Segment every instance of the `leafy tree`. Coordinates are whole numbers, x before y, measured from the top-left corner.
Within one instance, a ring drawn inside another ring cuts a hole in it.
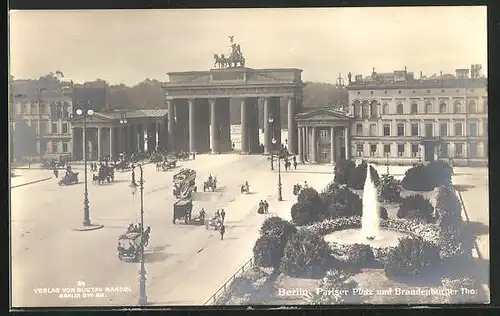
[[[447,186],[440,186],[437,190],[435,210],[436,210],[436,215],[441,227],[445,227],[449,226],[454,227],[460,227],[462,223],[461,210],[462,210],[460,202],[452,188]]]
[[[320,234],[308,230],[302,229],[292,236],[285,247],[284,254],[281,264],[281,271],[287,275],[294,276],[314,276],[324,271],[327,262],[331,259],[329,253],[330,251],[327,243]]]
[[[298,203],[302,204],[310,208],[310,212],[311,216],[310,220],[313,222],[315,221],[319,221],[323,219],[325,214],[325,206],[321,197],[315,189],[311,188],[306,188],[301,190],[297,197]]]
[[[264,267],[272,267],[278,270],[284,251],[284,249],[288,241],[297,230],[295,226],[279,217],[270,217],[265,220],[261,227],[261,237],[256,242],[253,249],[255,262],[258,265]]]
[[[334,172],[334,182],[340,185],[344,184],[348,184],[348,181],[352,173],[355,168],[355,163],[351,160],[342,160],[335,165]]]
[[[293,223],[300,226],[304,225],[308,225],[314,222],[314,216],[311,207],[302,203],[298,202],[293,205],[291,209],[291,215]]]
[[[401,192],[400,181],[396,180],[393,175],[389,175],[383,174],[379,184],[377,188],[378,192],[379,200],[383,202],[399,202],[401,198]]]
[[[358,216],[362,216],[362,200],[357,194],[353,192],[345,185],[341,185],[331,194],[323,197],[327,210],[328,217],[336,218],[341,217]]]
[[[430,202],[422,196],[418,194],[411,196],[409,196],[403,199],[398,210],[397,215],[398,218],[412,219],[416,219],[424,221],[427,223],[431,223],[435,221],[434,214],[434,209]]]

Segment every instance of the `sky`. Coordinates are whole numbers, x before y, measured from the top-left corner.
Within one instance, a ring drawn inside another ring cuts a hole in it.
[[[471,64],[482,64],[484,75],[487,69],[487,18],[485,6],[470,7],[331,8],[281,9],[120,10],[82,11],[10,11],[10,60],[11,74],[17,79],[34,79],[57,70],[63,71],[65,77],[76,82],[90,81],[100,78],[111,83],[133,85],[147,78],[167,81],[167,72],[186,71],[202,71],[213,68],[213,53],[230,54],[229,36],[233,36],[236,43],[240,44],[249,68],[303,68],[303,81],[335,82],[340,72],[345,79],[347,73],[369,75],[374,67],[377,72],[390,72],[406,68],[418,76],[421,70],[425,75],[452,73],[458,68],[469,68]]]

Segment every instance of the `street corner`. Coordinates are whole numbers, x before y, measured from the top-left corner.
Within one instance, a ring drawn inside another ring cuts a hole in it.
[[[92,231],[101,229],[105,226],[104,225],[98,224],[92,224],[88,225],[83,225],[75,227],[72,228],[73,231]]]

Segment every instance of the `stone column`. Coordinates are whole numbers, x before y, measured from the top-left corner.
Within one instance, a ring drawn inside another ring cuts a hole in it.
[[[303,132],[303,128],[299,126],[298,131],[299,131],[298,136],[298,151],[299,161],[300,163],[304,163],[304,140],[303,142],[304,137]]]
[[[103,152],[102,149],[102,136],[101,132],[102,128],[97,128],[97,157],[98,161],[102,156],[101,156]]]
[[[304,160],[307,161],[309,160],[309,137],[308,128],[309,127],[305,126],[303,128],[303,142]]]
[[[142,153],[144,152],[144,132],[145,130],[143,124],[139,124],[138,129],[137,138],[138,136],[138,142],[139,152]]]
[[[332,164],[335,163],[335,128],[333,127],[331,127],[330,132],[331,151],[331,162]]]
[[[311,162],[313,163],[317,163],[317,157],[316,159],[317,153],[317,141],[316,136],[317,132],[316,127],[312,127],[312,139],[311,143],[312,149],[312,157]]]
[[[219,148],[220,146],[218,136],[219,138],[219,128],[217,122],[218,122],[217,118],[216,103],[216,99],[209,99],[210,111],[210,121],[211,143],[211,154],[215,154],[219,152]]]
[[[297,125],[295,119],[296,109],[295,98],[291,96],[288,100],[288,122],[287,126],[288,132],[288,148],[289,152],[293,154],[297,154]]]
[[[270,99],[266,97],[263,101],[264,101],[263,113],[264,133],[264,152],[265,154],[269,154],[271,150],[271,144],[272,146],[271,139],[271,133],[270,129],[271,127],[269,122],[270,108]]]
[[[188,99],[189,115],[189,150],[191,153],[196,152],[196,123],[195,108],[194,99]]]
[[[242,153],[248,153],[250,152],[249,143],[249,128],[248,113],[248,109],[247,105],[246,98],[242,98],[244,99],[241,99],[241,149]]]
[[[114,127],[110,127],[109,130],[109,151],[110,159],[113,160],[115,156],[114,147]]]
[[[350,158],[349,137],[350,137],[349,132],[349,127],[345,127],[344,129],[344,133],[345,149],[345,154],[346,160],[349,160]]]
[[[167,100],[167,106],[168,110],[167,115],[167,127],[168,139],[167,148],[168,152],[172,153],[175,152],[175,131],[174,127],[176,123],[175,112],[175,105],[173,101],[174,100]]]

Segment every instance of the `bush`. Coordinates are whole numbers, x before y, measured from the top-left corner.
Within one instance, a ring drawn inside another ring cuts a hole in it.
[[[358,194],[351,191],[345,184],[341,186],[337,187],[336,191],[329,195],[323,195],[323,199],[326,210],[326,217],[336,218],[340,217],[353,216],[362,216],[362,201]]]
[[[388,212],[386,208],[382,206],[380,206],[380,209],[379,218],[383,220],[387,220],[388,218]]]
[[[334,173],[334,183],[339,185],[348,184],[348,181],[351,175],[351,174],[355,168],[355,163],[351,160],[343,160],[335,164]]]
[[[401,182],[397,180],[391,175],[383,175],[377,188],[378,191],[379,201],[386,202],[399,202],[401,199],[400,192],[401,194]]]
[[[403,199],[398,210],[397,215],[398,218],[411,219],[415,219],[423,221],[427,223],[433,223],[435,219],[434,216],[434,209],[430,203],[427,199],[420,195],[412,195],[414,196],[409,196]]]
[[[270,235],[261,235],[256,241],[253,248],[253,252],[254,262],[256,266],[263,267],[268,267],[279,268],[280,263],[283,256],[283,251],[284,249],[280,247],[281,240],[278,236]]]
[[[463,277],[457,279],[443,278],[441,281],[442,287],[449,290],[457,291],[457,294],[447,295],[445,300],[442,304],[459,304],[474,303],[478,303],[478,299],[477,295],[472,295],[468,293],[466,294],[462,294],[462,288],[469,289],[473,289],[478,290],[478,284],[472,279],[468,277]]]
[[[354,189],[363,189],[365,183],[367,172],[368,165],[366,161],[362,161],[359,165],[354,168],[351,172],[348,179],[348,186]],[[375,186],[379,185],[380,180],[379,176],[377,172],[374,168],[370,166],[370,173],[371,179]]]
[[[458,229],[459,228],[448,226],[450,227],[441,227],[439,235],[438,243],[440,251],[440,255],[443,260],[456,259],[462,260],[463,259],[470,259],[472,255],[472,249],[474,245],[474,236],[467,231]]]
[[[302,204],[310,208],[311,219],[310,217],[311,222],[322,220],[324,217],[325,210],[325,206],[321,197],[315,189],[311,188],[305,188],[307,189],[302,189],[298,195],[297,199],[299,204]]]
[[[344,261],[351,264],[360,266],[364,266],[374,261],[374,254],[371,246],[366,244],[362,244],[354,243],[356,244],[344,245],[346,246],[343,250],[341,256]]]
[[[441,186],[436,189],[437,192],[435,202],[435,212],[440,226],[445,227],[449,226],[453,227],[457,227],[461,226],[462,222],[461,213],[461,204],[455,193],[451,187]]]
[[[439,254],[439,250],[437,246],[424,240],[422,237],[406,237],[400,239],[398,245],[389,251],[386,262],[384,262],[384,267],[386,274],[390,277],[417,276],[422,274],[431,268],[435,268],[441,261]]]
[[[291,211],[292,222],[296,225],[299,226],[313,224],[311,223],[315,222],[315,217],[311,208],[311,207],[308,206],[301,203],[296,203],[292,206]]]
[[[434,161],[426,165],[420,163],[407,170],[403,179],[402,184],[403,187],[408,190],[421,191],[429,191],[442,185],[446,186],[450,186],[452,182],[453,169],[448,163],[440,161]]]
[[[323,239],[323,236],[308,230],[303,229],[294,234],[288,242],[285,248],[281,264],[281,271],[287,275],[292,276],[305,276],[307,277],[316,276],[318,272],[323,272],[326,264],[330,259],[328,243]]]
[[[272,267],[275,269],[279,268],[280,263],[283,256],[284,249],[288,241],[297,230],[295,226],[279,217],[274,216],[266,219],[260,228],[261,236],[256,242],[253,249],[254,261],[257,266],[266,267]]]

